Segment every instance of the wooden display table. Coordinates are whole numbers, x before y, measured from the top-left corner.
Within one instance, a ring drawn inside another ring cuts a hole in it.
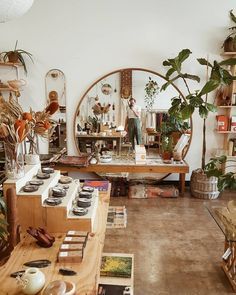
[[[84,257],[82,263],[57,263],[57,256],[60,245],[64,237],[64,234],[55,234],[56,240],[54,244],[51,248],[41,248],[36,244],[34,239],[27,234],[16,247],[7,263],[0,268],[0,276],[1,280],[0,295],[8,295],[23,294],[20,290],[20,288],[15,279],[10,277],[11,273],[27,268],[23,264],[28,261],[39,259],[49,259],[52,263],[50,266],[40,269],[45,275],[46,279],[45,287],[50,281],[58,280],[73,281],[76,285],[76,294],[81,295],[95,295],[99,277],[100,264],[101,256],[104,244],[107,214],[108,210],[110,193],[110,188],[107,193],[100,193],[99,196],[98,213],[96,217],[96,228],[94,232],[94,236],[90,235],[89,236],[85,251]],[[59,269],[63,267],[66,268],[71,268],[77,272],[77,276],[63,276],[58,273]]]
[[[70,165],[60,165],[58,162],[54,168],[61,170],[65,170],[69,172],[72,171],[86,172],[105,173],[119,173],[123,172],[136,173],[179,173],[179,188],[182,195],[185,190],[185,177],[186,173],[189,173],[189,166],[185,160],[179,164],[174,163],[170,164],[163,164],[162,162],[153,160],[147,160],[147,164],[135,164],[134,159],[133,161],[125,160],[117,160],[110,163],[102,164],[104,163],[99,163],[95,165],[90,165],[87,167],[82,167],[82,168]]]

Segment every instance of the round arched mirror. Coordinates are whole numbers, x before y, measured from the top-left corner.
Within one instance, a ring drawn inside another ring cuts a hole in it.
[[[190,139],[183,152],[183,157],[186,155],[191,141],[191,131],[192,127],[191,120],[183,122],[168,115],[168,110],[171,106],[171,98],[176,97],[181,97],[185,99],[180,90],[173,83],[164,91],[160,91],[163,84],[167,82],[166,78],[157,72],[140,68],[127,68],[114,71],[104,76],[93,83],[79,101],[74,120],[74,133],[76,146],[79,152],[83,152],[94,151],[94,146],[100,148],[105,148],[112,150],[116,158],[127,161],[132,157],[130,141],[129,135],[123,135],[120,144],[113,141],[113,144],[107,145],[101,140],[100,136],[105,136],[117,132],[121,132],[126,129],[127,113],[130,106],[130,98],[135,98],[135,103],[139,108],[140,112],[139,116],[141,132],[141,143],[147,148],[147,156],[154,159],[160,157],[163,152],[165,144],[174,147],[183,133],[188,131]],[[172,143],[165,143],[165,136],[170,138],[169,134],[171,134]],[[99,139],[91,141],[91,137],[97,137]],[[135,143],[140,143],[137,138],[134,138]],[[160,179],[165,175],[160,175]]]

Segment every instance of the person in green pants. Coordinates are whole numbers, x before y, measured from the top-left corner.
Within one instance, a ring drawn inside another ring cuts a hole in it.
[[[130,98],[129,101],[127,108],[127,127],[129,138],[129,140],[132,144],[133,150],[135,147],[135,138],[136,140],[136,144],[139,145],[140,145],[142,140],[141,129],[140,119],[141,115],[141,106],[140,108],[137,104],[136,106],[136,101],[134,98]]]

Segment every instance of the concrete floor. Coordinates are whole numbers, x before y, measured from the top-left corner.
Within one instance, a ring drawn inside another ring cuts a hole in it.
[[[104,252],[130,253],[134,253],[134,273],[135,295],[198,295],[234,294],[232,290],[231,286],[221,268],[221,259],[224,249],[224,238],[223,234],[204,206],[204,200],[191,198],[187,192],[185,196],[175,199],[165,199],[161,198],[153,199],[143,199],[111,198],[111,205],[125,205],[127,209],[128,217],[127,229],[108,229],[106,233]],[[220,199],[236,198],[236,193],[225,194]]]

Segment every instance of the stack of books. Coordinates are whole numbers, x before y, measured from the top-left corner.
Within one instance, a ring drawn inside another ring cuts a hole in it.
[[[103,253],[101,261],[100,274],[99,284],[98,291],[98,295],[133,295],[133,283],[134,261],[134,254],[114,253]]]
[[[125,206],[109,206],[107,220],[107,228],[126,228],[127,224],[127,212]]]

